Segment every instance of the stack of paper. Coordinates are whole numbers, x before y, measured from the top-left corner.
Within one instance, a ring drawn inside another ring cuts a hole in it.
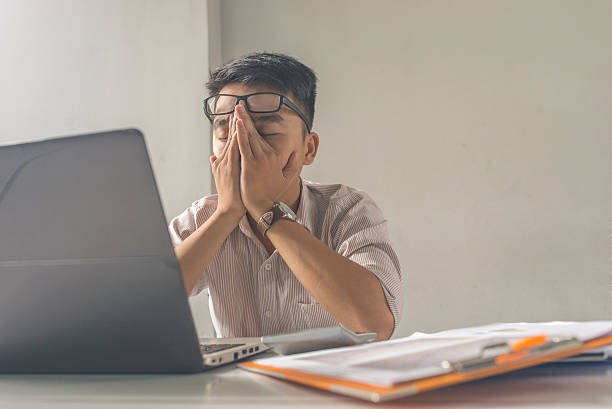
[[[568,357],[612,344],[612,321],[593,322],[503,323],[477,327],[457,329],[430,334],[416,333],[406,338],[355,346],[259,360],[240,365],[245,369],[263,373],[333,391],[376,401],[417,393],[422,391],[479,378]]]

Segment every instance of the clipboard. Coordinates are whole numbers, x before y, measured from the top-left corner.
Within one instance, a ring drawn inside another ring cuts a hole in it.
[[[512,344],[500,343],[489,345],[483,348],[477,357],[455,362],[443,361],[439,365],[449,370],[448,373],[400,383],[386,387],[315,374],[293,369],[280,368],[253,362],[243,363],[238,366],[244,369],[328,391],[374,402],[381,402],[408,396],[452,385],[489,377],[574,356],[590,350],[612,344],[612,334],[585,341],[581,341],[575,338],[550,338],[545,335],[526,337]]]

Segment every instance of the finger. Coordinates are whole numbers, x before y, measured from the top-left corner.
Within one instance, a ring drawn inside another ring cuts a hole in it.
[[[228,139],[226,139],[224,145],[220,154],[218,155],[218,159],[222,159],[221,160],[225,157],[229,147],[230,143],[229,144],[230,140],[228,135]]]
[[[266,151],[265,147],[270,147],[261,135],[255,126],[252,118],[248,112],[242,100],[241,103],[238,114],[238,118],[242,120],[248,133],[250,146],[256,158],[260,152]]]
[[[237,115],[234,115],[233,120],[233,137],[237,137],[237,123],[238,119],[239,119]]]
[[[241,103],[236,107],[236,111],[238,114],[238,119],[243,122],[244,126],[247,131],[250,146],[253,154],[256,158],[261,155],[264,151],[262,146],[262,142],[265,142],[257,130],[250,115],[248,114],[242,100]]]
[[[209,159],[212,167],[213,164],[214,166],[214,164],[217,159],[216,155],[212,155],[212,157],[211,155]]]
[[[226,141],[225,139],[225,144],[224,144],[220,154],[219,153],[218,159],[219,159],[223,160],[227,154],[227,150],[228,151],[231,139],[230,140],[230,135],[228,135]]]
[[[230,135],[228,139],[228,150],[227,154],[228,158],[231,158],[232,156],[233,151],[236,145],[236,139],[235,135]]]
[[[254,159],[254,157],[250,144],[246,129],[243,122],[240,119],[237,123],[237,139],[239,147],[240,152],[244,160],[250,160]]]
[[[231,113],[228,118],[228,133],[230,139],[234,134],[235,130],[235,117],[234,113]]]
[[[283,176],[287,179],[292,179],[294,175],[298,172],[298,165],[297,156],[296,151],[292,152],[288,159],[287,163],[283,169],[282,170]]]
[[[238,145],[237,138],[236,136],[233,136],[230,142],[231,146],[230,147],[229,158],[229,162],[231,167],[234,168],[234,166],[238,167],[239,165],[239,149]]]

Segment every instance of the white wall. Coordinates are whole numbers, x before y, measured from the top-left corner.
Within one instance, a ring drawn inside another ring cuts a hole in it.
[[[125,127],[138,127],[145,134],[167,219],[175,216],[195,200],[211,191],[209,164],[210,144],[208,122],[201,109],[208,72],[207,10],[205,0],[133,0],[127,1],[1,0],[0,9],[0,143],[27,141]],[[209,331],[207,310],[200,308],[203,299],[194,299],[198,307],[194,311],[202,333]]]
[[[500,320],[571,319],[609,318],[612,311],[611,229],[612,225],[612,94],[611,1],[328,1],[290,2],[279,0],[76,1],[0,1],[0,144],[136,125],[145,132],[168,219],[212,189],[209,167],[209,127],[200,110],[209,66],[254,50],[284,51],[299,58],[318,72],[320,84],[315,126],[322,139],[316,164],[306,169],[303,176],[321,182],[340,182],[366,190],[377,200],[391,224],[392,237],[403,264],[406,300],[399,336],[417,329],[428,330]],[[204,295],[191,301],[201,335],[212,335]]]
[[[222,2],[222,60],[256,50],[281,51],[297,57],[318,72],[320,84],[314,128],[321,136],[320,152],[315,164],[305,170],[303,176],[319,182],[339,182],[367,190],[377,201],[391,224],[392,237],[402,263],[405,280],[405,309],[398,336],[417,330],[430,330],[496,321],[611,318],[612,310],[611,230],[612,224],[612,53],[612,1],[597,1],[340,1],[226,0]]]

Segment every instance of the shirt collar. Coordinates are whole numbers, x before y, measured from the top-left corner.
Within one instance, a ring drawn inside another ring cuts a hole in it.
[[[296,221],[300,224],[305,226],[309,219],[308,215],[311,213],[311,208],[312,198],[310,197],[311,193],[307,185],[305,185],[302,178],[300,176],[301,192],[300,199],[296,215]]]

